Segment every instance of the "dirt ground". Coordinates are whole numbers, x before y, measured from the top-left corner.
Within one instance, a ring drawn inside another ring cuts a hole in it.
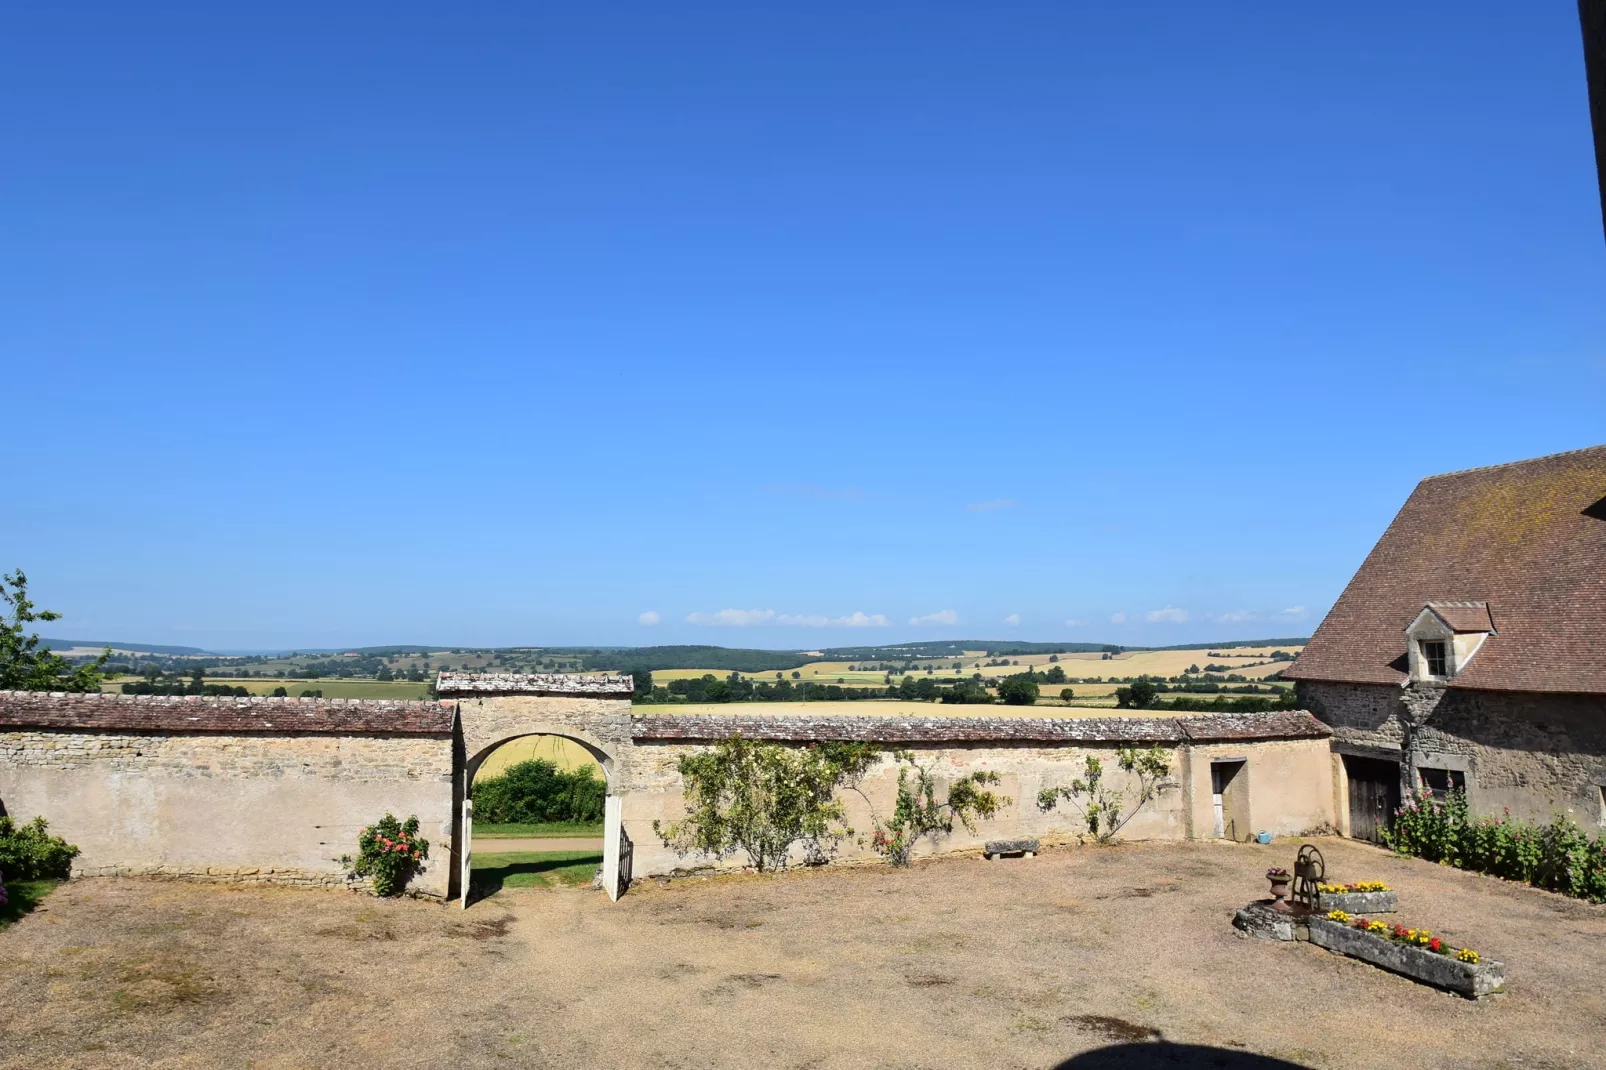
[[[1385,880],[1400,892],[1400,919],[1507,962],[1509,995],[1474,1004],[1312,947],[1243,939],[1230,928],[1231,910],[1263,892],[1266,866],[1291,864],[1296,845],[1154,844],[1051,850],[1032,860],[939,859],[905,872],[869,867],[646,884],[614,905],[592,890],[506,891],[466,911],[416,901],[379,901],[342,892],[226,888],[112,879],[74,881],[0,937],[0,1068],[385,1066],[914,1068],[1103,1066],[1606,1067],[1606,909],[1334,840],[1322,840],[1333,876]]]

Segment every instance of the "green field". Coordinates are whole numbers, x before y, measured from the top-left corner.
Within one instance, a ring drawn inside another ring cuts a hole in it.
[[[483,838],[593,838],[603,836],[603,825],[573,822],[517,823],[495,824],[474,822],[473,835],[476,840]]]
[[[482,899],[506,888],[543,888],[584,886],[590,884],[603,861],[600,852],[580,851],[556,852],[510,852],[474,854],[471,859],[470,900]]]

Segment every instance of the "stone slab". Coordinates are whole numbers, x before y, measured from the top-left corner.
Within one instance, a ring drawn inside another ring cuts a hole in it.
[[[1039,849],[1039,840],[1032,838],[1023,838],[1019,839],[1003,839],[986,841],[984,845],[984,853],[990,858],[998,856],[1015,854],[1033,856]]]

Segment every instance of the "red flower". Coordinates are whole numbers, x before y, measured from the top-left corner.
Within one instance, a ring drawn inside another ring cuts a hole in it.
[[[1442,947],[1440,939],[1434,936],[1429,942],[1430,950],[1436,953],[1440,952]]]

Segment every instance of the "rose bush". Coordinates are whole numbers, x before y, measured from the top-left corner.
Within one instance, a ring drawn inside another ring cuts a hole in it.
[[[378,822],[359,831],[359,852],[355,859],[345,855],[341,861],[357,876],[372,877],[375,894],[382,896],[393,896],[401,893],[408,881],[428,857],[429,842],[418,835],[419,821],[415,815],[402,822],[387,812]]]

